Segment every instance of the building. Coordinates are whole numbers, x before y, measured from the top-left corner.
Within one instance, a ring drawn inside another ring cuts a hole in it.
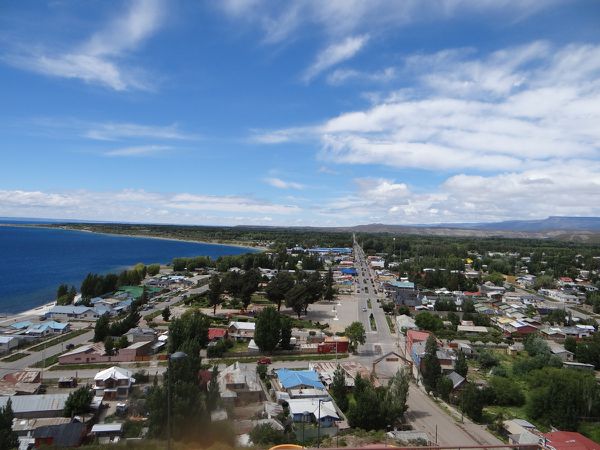
[[[14,417],[21,419],[43,418],[58,417],[62,417],[68,394],[45,394],[41,395],[26,395],[8,396],[0,397],[0,407],[5,407],[9,399],[11,400]]]
[[[256,371],[246,366],[242,366],[237,362],[219,372],[218,379],[219,389],[222,401],[226,404],[239,406],[251,403],[263,401],[265,396]]]
[[[546,342],[552,353],[554,355],[560,358],[564,362],[572,362],[574,358],[574,354],[571,352],[565,349],[563,345],[551,340]]]
[[[455,391],[461,389],[466,381],[466,379],[455,371],[451,371],[448,375],[445,376],[452,382],[452,391]]]
[[[62,323],[54,321],[47,322],[36,324],[29,327],[25,332],[28,336],[29,335],[37,337],[42,337],[53,334],[62,334],[68,332],[70,329],[70,323]]]
[[[59,364],[103,363],[110,362],[134,362],[139,360],[143,360],[153,353],[153,342],[149,341],[141,341],[133,343],[127,347],[119,350],[113,355],[108,355],[102,342],[84,345],[59,356]]]
[[[46,318],[58,320],[66,320],[73,319],[89,321],[96,321],[100,316],[99,312],[93,308],[83,306],[65,305],[67,306],[57,305],[50,309],[46,314]]]
[[[106,444],[118,441],[122,435],[123,431],[123,423],[104,423],[100,424],[96,424],[92,427],[91,431],[91,435],[98,439],[100,444]]]
[[[408,330],[414,330],[418,329],[414,320],[412,317],[405,315],[401,315],[396,317],[396,329],[405,333]]]
[[[9,352],[13,349],[18,347],[19,343],[19,339],[17,337],[13,336],[0,336],[0,354],[4,354]]]
[[[413,307],[421,305],[421,300],[413,282],[407,281],[393,281],[384,283],[384,288],[390,295],[395,304],[400,306],[402,305],[410,307]]]
[[[335,422],[341,420],[333,403],[331,400],[324,401],[317,399],[291,399],[287,401],[289,405],[290,414],[292,417],[294,422],[320,422],[320,426],[324,428],[333,426]]]
[[[325,340],[317,345],[317,349],[318,353],[344,353],[348,352],[349,346],[349,339],[344,336],[333,336],[325,338]]]
[[[484,334],[488,333],[488,331],[487,327],[483,326],[467,325],[458,325],[457,327],[457,331],[463,333],[467,335],[473,335]]]
[[[289,392],[292,390],[308,389],[325,390],[325,386],[320,379],[319,374],[314,370],[292,370],[283,368],[275,370],[277,377],[277,381],[282,390]]]
[[[215,328],[211,327],[208,331],[208,338],[209,342],[213,342],[225,339],[228,337],[228,330],[223,328]]]
[[[131,372],[125,369],[115,366],[112,367],[99,372],[98,372],[94,378],[94,389],[96,397],[101,397],[105,400],[127,399],[132,386],[135,382],[135,379],[131,376]]]
[[[79,447],[82,443],[87,433],[87,425],[83,423],[75,422],[56,425],[43,426],[34,430],[33,435],[35,442],[34,447],[37,448],[47,447],[62,448]]]
[[[228,332],[231,337],[243,339],[251,339],[254,337],[255,327],[255,322],[231,322],[228,327]]]
[[[600,444],[597,443],[577,432],[557,431],[543,434],[544,440],[542,446],[544,449],[553,450],[600,450]]]
[[[151,328],[136,327],[129,330],[125,335],[127,337],[128,341],[132,343],[141,342],[155,341],[157,337],[157,332]]]

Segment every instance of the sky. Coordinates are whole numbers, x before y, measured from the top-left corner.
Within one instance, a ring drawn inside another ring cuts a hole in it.
[[[481,222],[561,216],[600,216],[600,3],[596,0],[300,0],[296,1],[230,0],[203,2],[177,0],[101,1],[26,1],[0,4],[0,216],[206,225],[337,226],[373,223],[410,224]]]

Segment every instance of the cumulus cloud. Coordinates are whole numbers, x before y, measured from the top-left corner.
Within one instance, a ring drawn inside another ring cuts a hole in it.
[[[137,0],[132,2],[130,7],[92,35],[89,39],[63,52],[58,52],[38,44],[24,45],[1,56],[5,62],[19,68],[54,77],[80,80],[90,84],[95,84],[118,91],[133,89],[152,89],[152,84],[140,69],[129,67],[124,61],[127,54],[135,50],[156,32],[161,25],[166,11],[162,0]]]
[[[322,72],[334,66],[355,56],[365,45],[369,39],[368,35],[362,35],[360,36],[348,37],[341,41],[330,45],[320,52],[311,66],[309,66],[303,75],[303,81],[308,83]]]
[[[298,214],[302,211],[298,206],[291,204],[280,204],[245,196],[220,196],[186,193],[178,193],[170,194],[149,192],[142,190],[124,190],[116,192],[97,192],[85,191],[51,192],[16,190],[0,190],[0,215],[5,216],[30,217],[45,217],[61,219],[75,218],[88,220],[153,222],[198,224],[211,223],[260,223],[273,221],[271,215],[288,218]]]
[[[282,180],[281,178],[273,177],[264,178],[264,182],[273,187],[280,189],[293,189],[300,190],[304,188],[304,185],[296,182]]]

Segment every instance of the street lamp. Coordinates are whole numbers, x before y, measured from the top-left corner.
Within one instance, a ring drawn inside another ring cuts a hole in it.
[[[171,360],[179,360],[187,358],[187,354],[178,350],[177,352],[167,355],[168,363],[168,377],[167,390],[168,388],[167,397],[167,450],[171,450],[171,432],[172,434],[171,425],[171,394],[172,374],[171,367],[172,369]]]
[[[325,401],[326,400],[318,399],[318,407],[317,426],[317,448],[320,448],[320,436],[321,418],[321,403]]]

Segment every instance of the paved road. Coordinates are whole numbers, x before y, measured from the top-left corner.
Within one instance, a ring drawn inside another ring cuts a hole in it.
[[[427,432],[430,436],[431,441],[442,445],[502,445],[503,443],[483,427],[472,422],[465,418],[464,423],[460,423],[439,407],[437,403],[412,382],[409,391],[407,418],[416,430]],[[372,312],[376,321],[377,331],[368,332],[366,344],[359,349],[361,354],[359,358],[368,368],[373,359],[378,354],[372,355],[374,346],[380,347],[383,353],[400,350],[398,346],[402,347],[403,339],[390,332],[383,310],[376,301],[378,294],[373,292],[373,286],[374,274],[368,265],[362,249],[356,242],[354,248],[357,268],[359,272],[358,276],[361,293],[356,294],[359,298],[358,306],[360,310],[359,314],[366,330],[370,330],[368,316]],[[372,309],[362,313],[362,307],[366,305],[366,298],[371,298]],[[365,285],[370,293],[365,294],[364,289]]]

